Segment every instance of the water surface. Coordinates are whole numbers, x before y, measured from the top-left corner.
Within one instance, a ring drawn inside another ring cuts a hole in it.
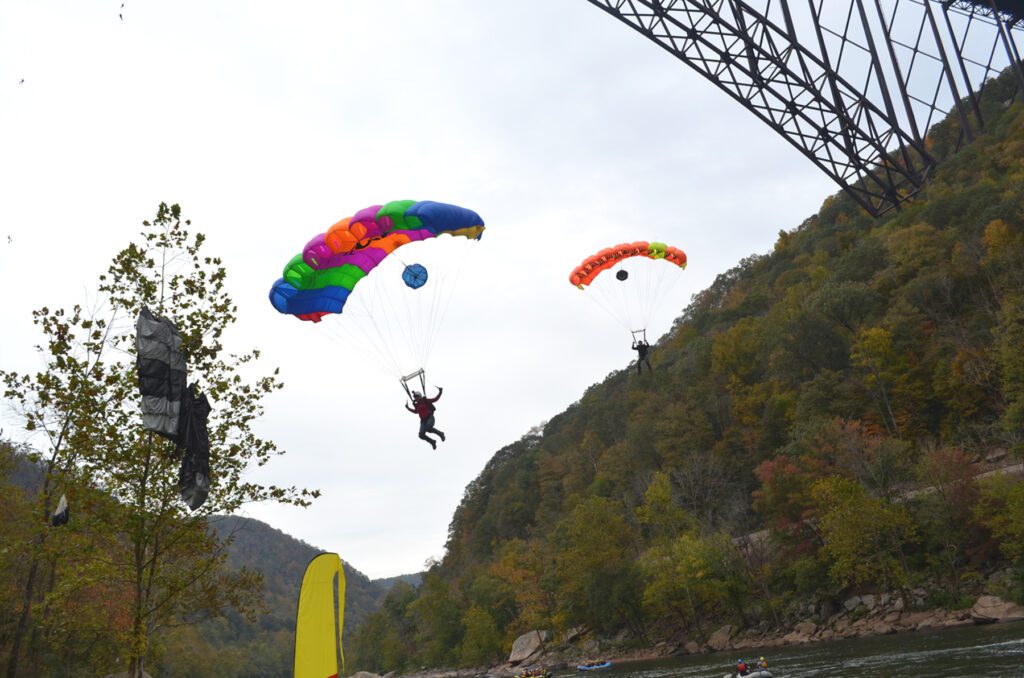
[[[726,674],[735,675],[735,661],[741,657],[752,663],[758,656],[764,655],[775,678],[808,678],[814,676],[834,678],[860,678],[865,677],[894,678],[905,676],[917,678],[1024,677],[1024,622],[907,633],[870,638],[852,639],[786,648],[736,651],[642,662],[620,663],[609,669],[577,674],[589,678],[721,678]]]

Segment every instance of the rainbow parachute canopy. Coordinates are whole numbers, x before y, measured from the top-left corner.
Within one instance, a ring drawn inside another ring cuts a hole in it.
[[[269,296],[271,303],[279,312],[292,315],[304,320],[319,322],[325,314],[342,313],[346,302],[356,285],[390,254],[403,245],[436,237],[445,234],[479,240],[485,228],[482,218],[472,210],[439,202],[403,200],[368,207],[338,222],[325,232],[315,237],[286,265],[281,278],[273,284]]]

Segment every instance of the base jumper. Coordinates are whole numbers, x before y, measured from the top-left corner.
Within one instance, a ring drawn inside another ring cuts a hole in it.
[[[434,427],[435,423],[434,413],[436,409],[434,404],[441,396],[444,388],[438,387],[438,394],[433,398],[428,398],[416,390],[412,392],[412,407],[406,404],[406,409],[417,414],[420,418],[419,438],[426,441],[431,445],[432,449],[436,449],[437,442],[426,434],[432,433],[439,437],[441,441],[445,441],[445,434]]]

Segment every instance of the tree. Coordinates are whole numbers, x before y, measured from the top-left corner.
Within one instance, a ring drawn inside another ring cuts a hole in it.
[[[926,542],[927,559],[946,583],[949,594],[956,597],[961,596],[961,580],[964,575],[968,550],[977,542],[977,524],[972,517],[972,509],[977,503],[979,492],[975,477],[979,472],[978,466],[959,448],[935,448],[926,453],[919,464],[918,475],[925,489],[915,498],[917,523]]]
[[[562,624],[569,625],[580,623],[604,631],[616,631],[626,626],[639,636],[643,635],[641,610],[642,584],[635,564],[637,556],[635,531],[625,518],[621,503],[601,497],[589,497],[581,500],[567,516],[560,528],[554,555]]]
[[[645,527],[649,541],[655,543],[670,542],[683,532],[688,532],[694,528],[694,520],[673,500],[671,482],[668,474],[659,471],[655,473],[645,493],[645,503],[636,510],[639,522]]]
[[[859,483],[838,477],[830,477],[817,482],[812,488],[812,495],[818,509],[817,519],[824,543],[823,549],[831,562],[829,573],[835,582],[844,586],[852,584],[877,584],[887,588],[905,584],[908,571],[903,547],[914,537],[914,526],[906,510],[870,496]]]
[[[366,619],[346,641],[348,664],[357,670],[364,670],[381,674],[392,671],[401,670],[412,664],[414,658],[413,636],[415,631],[409,608],[416,598],[416,591],[407,583],[401,581],[389,590],[380,609],[368,615]]]
[[[231,606],[251,614],[258,609],[259,577],[248,571],[230,572],[225,566],[227,539],[218,541],[207,528],[207,518],[214,513],[231,513],[248,502],[271,501],[306,506],[318,492],[264,485],[242,478],[246,469],[282,453],[272,442],[255,435],[250,426],[262,413],[262,398],[282,387],[276,374],[249,379],[259,350],[229,355],[222,343],[223,333],[236,319],[236,308],[225,288],[227,273],[220,259],[203,253],[204,235],[191,236],[178,206],[159,205],[155,220],[145,222],[141,240],[130,244],[116,255],[98,287],[105,318],[76,306],[71,311],[40,309],[34,315],[45,336],[46,371],[32,376],[3,372],[7,396],[19,410],[26,430],[45,432],[47,461],[41,497],[43,516],[50,510],[57,481],[101,488],[113,501],[95,502],[89,514],[77,517],[116,545],[104,556],[110,570],[106,573],[126,595],[130,622],[122,640],[129,675],[140,677],[152,635],[171,622],[215,616]],[[142,429],[134,359],[134,334],[130,328],[143,305],[168,318],[181,330],[189,377],[214,403],[209,423],[212,481],[208,502],[191,514],[178,497],[178,453],[172,444]],[[38,586],[38,565],[48,536],[45,530],[37,535],[22,614],[27,619]],[[16,676],[19,649],[27,624],[15,639],[7,675]]]
[[[900,430],[892,400],[893,379],[903,371],[898,364],[900,357],[894,349],[891,333],[882,327],[863,328],[857,335],[851,354],[851,360],[857,366],[866,370],[865,385],[878,405],[881,418],[887,433],[894,436]]]
[[[723,533],[701,536],[693,532],[678,535],[671,543],[658,545],[646,552],[641,560],[646,582],[643,594],[644,605],[653,615],[662,616],[668,611],[688,625],[692,625],[702,635],[707,635],[705,621],[730,611],[736,614],[745,624],[750,590],[742,571],[740,556],[728,535]]]
[[[465,665],[475,666],[488,665],[498,659],[501,655],[502,649],[501,636],[493,617],[484,609],[478,606],[474,606],[469,608],[463,617],[462,623],[465,631],[459,653],[460,661]]]
[[[504,583],[510,591],[515,603],[515,618],[509,627],[513,633],[521,633],[531,629],[542,628],[550,624],[556,601],[556,596],[550,570],[547,544],[539,540],[529,542],[518,539],[511,539],[504,543],[488,568],[490,575]],[[475,595],[474,600],[481,599]]]
[[[408,606],[409,614],[414,621],[416,630],[415,638],[419,659],[431,666],[443,666],[455,659],[461,645],[463,631],[462,620],[464,613],[449,581],[443,578],[435,565],[426,573],[420,586],[419,597]]]
[[[1020,349],[1024,336],[1024,294],[1013,293],[1005,300],[999,314],[999,323],[996,345],[1000,368],[1003,394],[1006,401],[1006,406],[1000,423],[1013,452],[1019,456],[1024,456],[1024,357]]]
[[[984,480],[980,485],[981,498],[974,509],[974,515],[992,534],[999,544],[1000,552],[1014,563],[1020,563],[1024,556],[1024,481],[1008,474],[1001,474]]]

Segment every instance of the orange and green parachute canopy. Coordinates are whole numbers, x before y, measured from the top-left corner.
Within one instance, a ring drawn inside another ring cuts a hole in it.
[[[587,257],[572,272],[569,277],[570,282],[581,289],[589,285],[603,272],[613,267],[617,264],[632,257],[643,257],[656,260],[662,260],[684,269],[687,262],[686,254],[680,249],[658,242],[637,241],[632,243],[624,243],[603,249]]]

